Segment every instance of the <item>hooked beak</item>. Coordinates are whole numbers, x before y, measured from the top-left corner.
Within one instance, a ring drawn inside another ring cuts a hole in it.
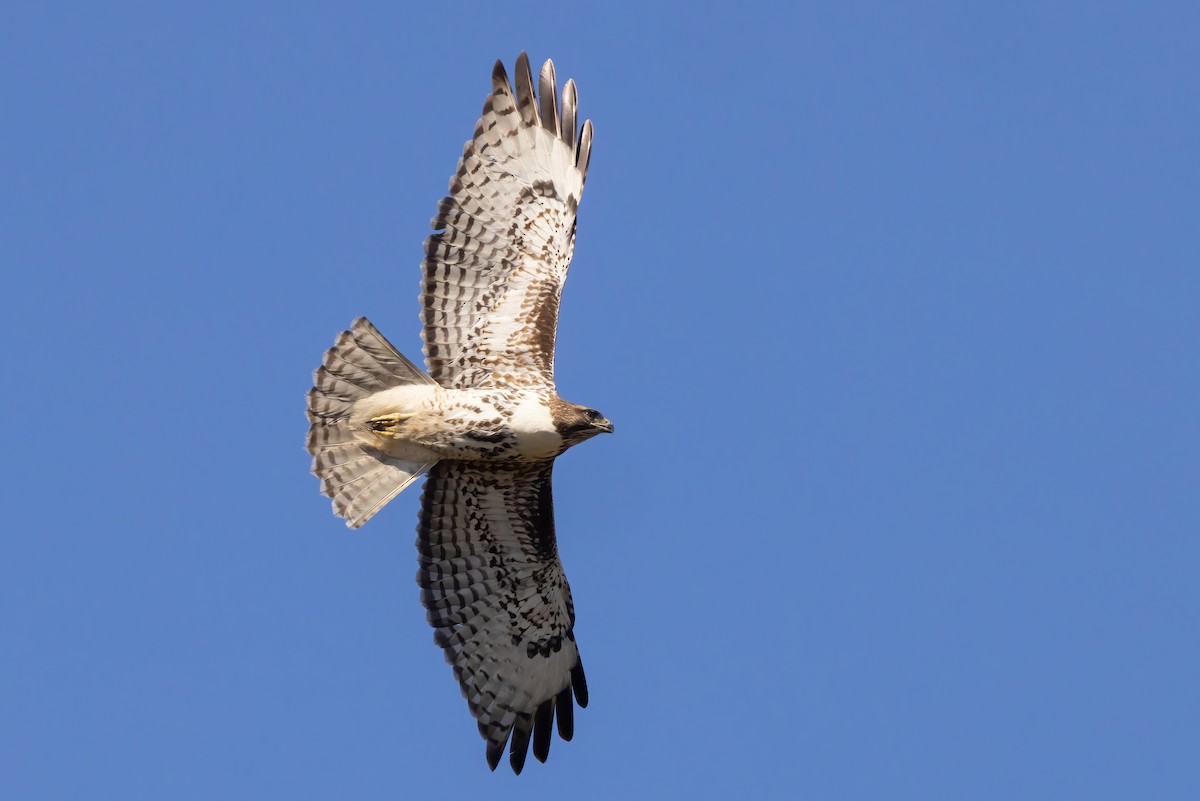
[[[600,429],[601,432],[606,433],[614,433],[614,426],[608,419],[604,419],[596,424],[596,427]]]

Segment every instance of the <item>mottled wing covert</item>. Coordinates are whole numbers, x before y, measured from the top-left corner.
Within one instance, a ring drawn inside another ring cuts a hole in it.
[[[551,496],[552,461],[535,463],[483,464],[441,461],[429,473],[424,489],[417,544],[420,564],[418,579],[428,619],[485,738],[489,765],[495,769],[511,736],[510,763],[520,773],[532,738],[534,756],[543,762],[548,755],[554,718],[561,738],[569,741],[573,734],[572,691],[581,708],[587,704],[586,684],[573,632],[574,614],[570,591],[557,554]]]
[[[547,61],[540,72],[536,94],[527,56],[523,52],[517,60],[515,92],[500,61],[495,64],[492,88],[471,141],[466,143],[456,174],[431,226],[438,231],[426,240],[422,287],[424,353],[429,374],[446,388],[553,386],[554,343],[561,290],[573,252],[576,213],[587,169],[592,139],[592,124],[588,120],[577,133],[577,92],[572,80],[557,97],[553,62]]]

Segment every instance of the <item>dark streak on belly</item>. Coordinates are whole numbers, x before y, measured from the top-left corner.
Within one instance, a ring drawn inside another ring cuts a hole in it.
[[[482,430],[471,430],[464,433],[466,437],[477,441],[489,443],[499,443],[506,439],[507,435],[503,432],[489,433]]]

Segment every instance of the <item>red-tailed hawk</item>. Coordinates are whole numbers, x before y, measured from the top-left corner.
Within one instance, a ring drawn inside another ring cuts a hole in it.
[[[419,582],[427,617],[485,738],[488,764],[494,771],[508,742],[512,770],[521,773],[531,739],[536,759],[547,759],[554,721],[563,740],[573,737],[573,700],[586,707],[588,692],[572,627],[575,619],[570,590],[557,553],[551,495],[552,463],[568,448],[614,427],[600,412],[560,399],[554,385],[554,348],[560,296],[574,246],[576,212],[585,179],[592,140],[591,121],[578,128],[576,84],[568,80],[558,101],[552,61],[542,66],[536,94],[527,56],[517,59],[515,91],[500,61],[494,67],[490,96],[432,224],[436,232],[426,240],[421,299],[426,374],[400,354],[366,318],[357,320],[325,355],[308,396],[308,449],[324,492],[350,527],[360,526],[420,475],[427,474],[418,528]]]

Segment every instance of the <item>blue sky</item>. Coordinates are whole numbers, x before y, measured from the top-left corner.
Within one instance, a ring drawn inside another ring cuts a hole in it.
[[[16,4],[0,25],[0,322],[9,350],[2,402],[7,425],[0,582],[0,795],[15,799],[381,799],[439,797],[926,799],[1192,799],[1200,789],[1200,585],[1200,465],[1199,12],[1183,3],[744,3],[709,12],[690,4],[574,6],[194,3]],[[308,469],[303,397],[322,352],[353,318],[366,313],[409,356],[419,356],[418,275],[422,238],[482,106],[495,58],[511,66],[520,49],[574,77],[597,135],[559,334],[558,379],[563,396],[602,409],[618,430],[566,454],[554,476],[560,548],[574,594],[592,704],[576,718],[576,738],[518,776],[486,770],[483,744],[426,625],[414,581],[417,491],[407,491],[359,533],[335,520]]]

